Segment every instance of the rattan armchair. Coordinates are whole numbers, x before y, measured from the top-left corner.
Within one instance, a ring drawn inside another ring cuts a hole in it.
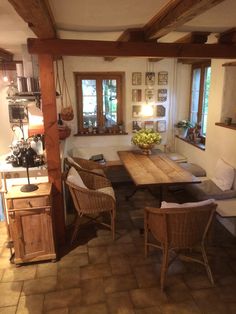
[[[144,224],[145,230],[144,237],[145,235],[145,256],[147,256],[148,250],[151,246],[161,249],[163,254],[160,279],[161,289],[163,292],[168,267],[175,258],[169,261],[169,256],[170,250],[174,250],[176,254],[175,257],[180,256],[185,260],[197,262],[204,265],[211,283],[214,284],[212,273],[208,261],[205,249],[205,239],[213,218],[215,210],[217,205],[213,203],[207,205],[196,207],[174,208],[145,208]],[[192,249],[199,246],[203,257],[199,259],[184,255],[180,255],[181,250],[186,249]],[[149,240],[150,236],[150,232],[153,240]]]
[[[77,171],[83,170],[90,173],[94,173],[98,175],[106,177],[105,176],[106,166],[104,165],[102,165],[94,161],[85,159],[84,158],[76,157],[70,158],[72,157],[69,157],[64,159],[64,168],[70,168],[72,165]]]
[[[113,241],[115,238],[115,224],[116,206],[116,202],[115,198],[114,191],[109,180],[106,178],[80,169],[79,173],[82,179],[87,188],[83,188],[73,184],[66,179],[65,182],[68,187],[70,192],[77,212],[77,216],[75,221],[75,225],[71,240],[71,244],[73,243],[77,236],[80,224],[81,217],[84,216],[91,220],[95,220],[99,223],[111,229]],[[97,220],[101,214],[105,212],[110,213],[110,224]]]

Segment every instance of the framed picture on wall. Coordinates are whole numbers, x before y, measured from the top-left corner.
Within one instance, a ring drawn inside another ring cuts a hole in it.
[[[145,75],[145,84],[148,85],[154,85],[155,83],[155,72],[146,72]]]
[[[167,85],[168,83],[168,72],[166,71],[161,71],[159,72],[158,73],[158,85]]]
[[[138,118],[142,117],[142,106],[140,105],[133,105],[132,108],[132,117],[134,118]]]
[[[142,129],[143,127],[143,122],[141,121],[134,120],[136,121],[132,121],[132,132],[136,132]]]
[[[144,121],[144,128],[147,129],[154,129],[154,121]]]
[[[132,101],[135,102],[141,102],[142,98],[142,90],[140,89],[132,89]]]
[[[142,83],[142,73],[140,72],[133,72],[132,75],[132,85],[141,85]]]
[[[157,94],[157,98],[158,102],[163,102],[167,101],[167,89],[158,89]]]
[[[145,98],[146,102],[154,102],[154,89],[146,89],[145,92]]]
[[[162,132],[166,132],[166,121],[164,120],[159,120],[161,121],[157,121],[156,126],[157,131],[161,133]]]
[[[162,105],[157,105],[156,108],[156,116],[159,117],[165,117],[166,113],[166,108]]]

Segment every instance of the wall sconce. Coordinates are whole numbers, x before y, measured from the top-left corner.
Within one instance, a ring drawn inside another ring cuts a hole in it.
[[[142,104],[142,108],[141,113],[143,117],[152,117],[154,112],[153,111],[153,104],[148,103],[143,105]]]

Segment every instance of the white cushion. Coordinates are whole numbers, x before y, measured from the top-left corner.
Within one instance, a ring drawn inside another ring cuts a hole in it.
[[[193,207],[197,207],[201,206],[208,205],[215,202],[215,200],[213,199],[209,199],[207,200],[196,202],[192,202],[180,204],[178,203],[168,203],[164,201],[162,201],[161,206],[161,208],[180,208]]]
[[[80,168],[82,167],[77,163],[77,161],[76,163],[74,159],[68,156],[67,159],[69,163]]]
[[[224,191],[229,190],[232,188],[233,183],[235,174],[234,169],[234,168],[225,162],[221,159],[220,158],[217,162],[215,171],[215,175],[212,179],[212,180],[220,189]]]
[[[71,167],[68,173],[67,177],[67,181],[73,184],[78,186],[79,187],[87,189],[87,188],[83,182],[80,175],[79,174],[74,167]]]
[[[105,194],[110,195],[115,201],[115,195],[114,191],[112,187],[104,187],[106,188],[101,188],[96,190]]]

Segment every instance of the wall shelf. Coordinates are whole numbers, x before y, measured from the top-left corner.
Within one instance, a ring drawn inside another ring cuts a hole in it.
[[[224,123],[218,122],[214,124],[217,126],[218,126],[231,129],[236,130],[236,123],[233,123],[229,125],[228,125]]]

